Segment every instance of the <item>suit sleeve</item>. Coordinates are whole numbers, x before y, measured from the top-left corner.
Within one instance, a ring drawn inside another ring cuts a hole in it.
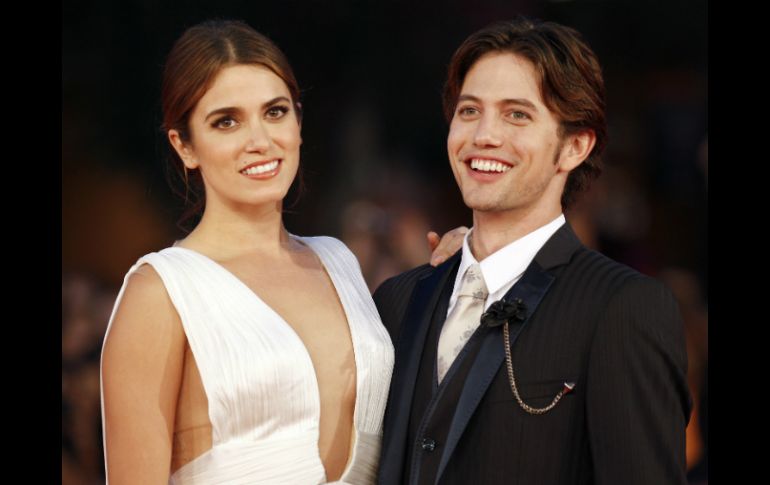
[[[374,292],[373,299],[384,325],[390,334],[392,341],[396,344],[402,321],[416,284],[418,280],[433,269],[430,265],[424,265],[391,278],[382,283]]]
[[[589,358],[586,389],[588,430],[596,484],[685,484],[685,430],[690,414],[691,400],[686,380],[687,362],[682,320],[675,300],[670,291],[660,283],[648,277],[638,277],[626,281],[611,298],[597,327]]]
[[[390,334],[392,340],[395,340],[397,332],[395,328],[397,320],[396,314],[397,310],[394,306],[395,302],[393,296],[394,278],[390,278],[382,283],[375,291],[372,296],[383,323]]]

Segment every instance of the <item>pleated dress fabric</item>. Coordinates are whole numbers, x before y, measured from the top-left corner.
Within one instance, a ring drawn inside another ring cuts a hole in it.
[[[318,447],[320,408],[318,386],[311,358],[300,338],[288,323],[233,274],[210,258],[187,248],[172,247],[141,257],[125,277],[144,264],[150,264],[160,276],[180,317],[206,393],[212,430],[212,448],[176,471],[170,478],[170,484],[314,484],[327,483]],[[318,256],[332,280],[346,315],[353,344],[356,368],[356,398],[351,456],[339,483],[355,485],[374,483],[378,466],[383,418],[393,366],[393,346],[377,312],[355,257],[341,241],[330,237],[293,237],[310,247]],[[125,280],[115,306],[120,302],[125,286]]]

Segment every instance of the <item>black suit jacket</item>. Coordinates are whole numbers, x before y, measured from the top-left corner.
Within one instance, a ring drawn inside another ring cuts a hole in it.
[[[444,484],[685,484],[685,429],[690,415],[690,399],[686,378],[687,361],[682,322],[672,293],[660,283],[583,246],[567,223],[552,236],[505,299],[521,298],[527,306],[527,319],[510,329],[513,367],[521,398],[533,408],[548,405],[567,380],[577,384],[548,414],[534,415],[525,412],[512,395],[505,364],[502,327],[478,329],[439,387],[435,383],[434,369],[437,342],[460,259],[460,252],[436,269],[425,265],[387,280],[376,291],[373,298],[395,345],[396,359],[385,421],[378,483],[385,485],[407,483]]]

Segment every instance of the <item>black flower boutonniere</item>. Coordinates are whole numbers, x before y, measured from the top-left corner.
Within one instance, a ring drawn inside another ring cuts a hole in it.
[[[481,321],[482,325],[490,328],[500,326],[507,322],[514,322],[512,321],[522,322],[526,319],[527,313],[526,305],[519,297],[513,301],[499,300],[493,303],[481,317]]]

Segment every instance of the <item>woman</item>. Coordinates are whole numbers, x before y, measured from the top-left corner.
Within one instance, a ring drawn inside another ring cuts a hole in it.
[[[359,484],[373,483],[377,468],[382,421],[393,363],[393,349],[352,253],[338,240],[327,237],[300,237],[289,234],[282,224],[282,203],[299,167],[300,130],[299,88],[285,56],[271,41],[239,21],[206,22],[188,29],[172,48],[164,70],[162,97],[164,124],[176,163],[189,183],[202,182],[205,195],[201,220],[187,237],[171,247],[142,257],[128,272],[111,317],[102,353],[102,405],[107,473],[110,483],[319,483],[336,481]]]

